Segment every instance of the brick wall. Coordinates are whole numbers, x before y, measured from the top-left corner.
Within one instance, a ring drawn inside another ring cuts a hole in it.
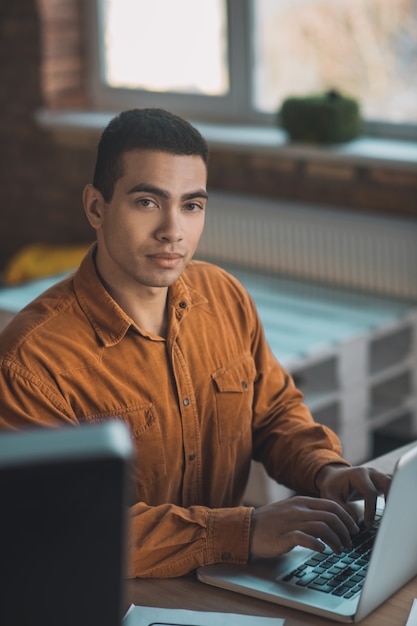
[[[34,112],[41,107],[53,109],[88,107],[85,85],[85,59],[82,32],[82,0],[0,0],[0,270],[13,253],[24,245],[34,242],[75,243],[91,241],[93,235],[84,217],[81,202],[81,192],[84,184],[91,180],[97,138],[88,134],[84,140],[57,142],[52,134],[36,125]],[[331,163],[310,162],[297,158],[267,156],[216,149],[211,154],[209,178],[211,188],[263,196],[317,202],[351,208],[355,210],[417,217],[417,171],[394,171],[386,168],[353,167]]]
[[[38,3],[34,0],[2,0],[0,4],[0,260],[0,270],[13,253],[21,247],[31,242],[66,243],[90,241],[93,237],[82,211],[81,192],[83,185],[91,179],[94,160],[94,149],[74,146],[64,146],[56,143],[52,136],[37,125],[34,118],[35,111],[44,105],[52,108],[85,105],[83,78],[80,68],[80,55],[78,13],[70,10],[70,5],[77,6],[70,0],[43,0]],[[68,51],[72,54],[75,63],[67,65]],[[41,43],[45,35],[45,45]]]
[[[40,79],[45,107],[54,110],[65,108],[82,108],[88,105],[85,86],[84,45],[82,34],[83,24],[81,9],[83,0],[36,0],[40,21],[41,45],[42,58],[40,68]]]

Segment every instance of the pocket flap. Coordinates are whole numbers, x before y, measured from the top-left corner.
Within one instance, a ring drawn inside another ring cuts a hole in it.
[[[252,358],[249,354],[223,367],[216,370],[212,373],[212,377],[219,392],[225,392],[240,393],[244,392],[252,386],[255,376],[255,366]]]

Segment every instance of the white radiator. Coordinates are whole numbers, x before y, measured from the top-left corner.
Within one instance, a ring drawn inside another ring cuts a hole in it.
[[[219,263],[229,264],[306,279],[408,299],[417,299],[417,221],[386,218],[369,214],[365,215],[346,210],[291,202],[267,200],[255,197],[221,194],[211,192],[207,210],[205,230],[196,256]]]

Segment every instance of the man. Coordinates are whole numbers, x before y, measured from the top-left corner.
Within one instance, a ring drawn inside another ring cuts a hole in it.
[[[17,315],[0,337],[0,427],[20,429],[35,425],[53,427],[106,420],[115,417],[129,424],[139,459],[134,479],[135,493],[131,508],[129,576],[164,577],[183,575],[204,564],[226,561],[245,564],[251,557],[280,555],[298,544],[321,551],[326,543],[337,553],[350,544],[357,527],[348,499],[358,494],[365,498],[367,523],[373,518],[377,493],[388,492],[389,478],[371,469],[353,468],[341,458],[339,441],[330,430],[314,422],[290,376],[276,361],[267,344],[252,300],[235,278],[211,264],[191,260],[203,230],[207,197],[207,145],[199,133],[183,119],[156,108],[123,112],[106,127],[99,145],[93,184],[84,188],[84,209],[98,240],[74,275],[48,290]],[[298,491],[309,493],[255,509],[241,505],[252,457],[263,462],[272,477]]]

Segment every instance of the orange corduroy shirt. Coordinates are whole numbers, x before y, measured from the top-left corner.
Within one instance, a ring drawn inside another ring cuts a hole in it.
[[[95,271],[93,247],[74,274],[55,285],[20,312],[0,335],[0,429],[21,429],[37,425],[49,427],[104,421],[117,416],[129,426],[138,456],[133,478],[134,493],[130,508],[128,577],[167,577],[183,575],[206,563],[223,562],[246,563],[249,555],[249,539],[252,508],[241,505],[252,458],[262,462],[271,476],[294,489],[315,493],[314,479],[320,467],[331,462],[342,462],[339,440],[330,430],[314,422],[290,376],[276,360],[264,338],[263,329],[250,296],[234,277],[214,265],[193,260],[168,293],[169,324],[166,340],[137,327],[106,291]]]

